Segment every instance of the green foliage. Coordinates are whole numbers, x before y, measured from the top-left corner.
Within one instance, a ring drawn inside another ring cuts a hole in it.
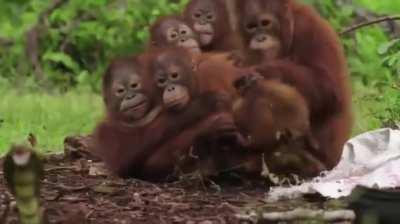
[[[142,50],[148,37],[148,26],[159,16],[176,12],[180,9],[185,1],[176,1],[172,3],[168,0],[104,0],[69,0],[46,17],[43,22],[38,21],[38,17],[52,2],[48,0],[38,0],[22,1],[16,2],[12,1],[0,2],[0,8],[4,7],[4,12],[10,17],[4,16],[0,26],[0,33],[3,37],[14,41],[12,48],[4,49],[0,55],[0,75],[16,82],[15,77],[21,77],[32,76],[32,68],[26,64],[25,47],[26,32],[34,25],[39,23],[38,32],[40,38],[39,43],[40,47],[39,52],[40,62],[43,66],[44,73],[51,84],[55,84],[63,89],[78,85],[89,85],[96,90],[98,86],[99,78],[110,58],[116,55],[128,54]]]
[[[103,113],[102,102],[100,96],[91,93],[75,91],[64,94],[55,94],[51,95],[43,93],[39,93],[21,94],[10,89],[2,88],[0,78],[0,94],[2,97],[0,103],[0,155],[6,151],[11,143],[19,143],[25,140],[30,133],[33,133],[37,138],[39,145],[38,149],[51,150],[60,150],[63,146],[63,141],[66,136],[80,134],[89,134],[93,129],[95,124],[101,117]]]
[[[397,14],[400,12],[400,1],[392,0],[379,1],[375,0],[357,0],[358,3],[368,9],[378,13]]]
[[[400,93],[399,89],[400,85],[400,41],[397,39],[390,39],[388,34],[382,28],[382,23],[357,30],[352,33],[341,37],[346,51],[353,87],[353,94],[354,110],[356,116],[354,134],[393,124],[400,121]],[[327,1],[309,0],[307,2],[316,6],[323,16],[328,19],[335,29],[339,32],[351,24],[354,17],[358,16],[357,12],[361,10],[373,10],[371,13],[379,14],[400,12],[400,2],[392,0],[383,1],[367,0],[354,0],[352,5],[348,1],[336,1],[331,0]]]
[[[352,16],[354,12],[354,5],[342,5],[339,10],[337,3],[335,1],[331,0],[322,1],[318,0],[305,0],[304,2],[308,4],[312,4],[315,8],[317,8],[320,14],[324,17],[328,19],[333,27],[338,30],[343,27],[343,24],[346,24],[350,22],[352,18]]]
[[[400,75],[400,38],[398,38],[390,41],[380,46],[379,50],[378,48],[378,53],[383,56],[383,62],[384,66],[392,70],[392,71],[398,78]]]

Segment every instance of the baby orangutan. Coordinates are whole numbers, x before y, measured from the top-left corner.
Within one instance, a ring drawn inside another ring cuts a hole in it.
[[[183,13],[184,19],[190,26],[198,36],[201,48],[203,52],[229,51],[236,50],[240,45],[240,40],[239,35],[235,32],[230,24],[230,19],[227,10],[227,6],[223,0],[191,0],[186,7]]]
[[[226,90],[219,87],[229,86],[219,82],[230,81],[220,74],[221,79],[216,76],[210,77],[217,74],[203,74],[202,72],[207,70],[199,67],[203,65],[196,64],[196,57],[191,55],[187,50],[179,48],[168,48],[155,51],[153,60],[150,66],[150,73],[154,75],[154,79],[157,87],[158,87],[155,91],[157,95],[162,96],[162,99],[164,106],[167,110],[177,114],[181,111],[186,109],[187,105],[193,100],[206,93],[213,92],[221,96],[219,107],[220,111],[224,111],[229,114],[232,108],[230,96],[228,94],[230,90]],[[229,132],[231,131],[236,132],[236,128],[232,119],[226,123],[226,131]],[[210,82],[210,80],[214,80],[216,82]]]
[[[285,49],[288,43],[289,37],[287,30],[291,29],[291,24],[286,24],[287,20],[279,15],[274,14],[275,11],[280,10],[280,8],[284,8],[285,0],[281,2],[274,0],[269,1],[253,0],[247,1],[237,1],[238,13],[240,23],[238,24],[242,39],[244,48],[244,52],[241,54],[237,54],[239,60],[236,62],[242,65],[255,65],[283,57],[288,49]],[[280,19],[284,20],[281,23]]]
[[[241,128],[242,132],[248,133],[251,138],[252,145],[257,147],[262,146],[272,148],[276,146],[277,140],[289,136],[295,138],[308,135],[310,130],[309,121],[309,112],[304,99],[295,89],[278,81],[272,80],[265,81],[263,77],[256,74],[247,75],[237,80],[234,84],[241,96],[236,102],[234,107],[235,115],[235,119]]]
[[[152,62],[150,66],[150,72],[154,77],[155,82],[158,88],[155,92],[162,100],[167,111],[178,115],[181,111],[185,111],[187,106],[191,101],[208,92],[214,92],[222,97],[218,109],[222,114],[216,122],[218,124],[214,131],[198,137],[194,149],[194,153],[202,158],[202,154],[207,159],[213,160],[218,157],[216,152],[222,148],[233,148],[246,144],[243,138],[237,129],[233,117],[231,100],[234,94],[235,90],[232,85],[234,78],[233,72],[236,68],[228,62],[209,60],[206,58],[191,55],[188,51],[182,48],[167,48],[154,51]],[[223,161],[216,161],[213,165],[223,164],[229,158],[223,158]],[[212,144],[212,149],[209,147],[203,147],[206,141],[208,146]],[[204,160],[200,162],[204,164]]]
[[[142,178],[148,180],[163,180],[172,172],[180,157],[188,151],[197,136],[215,129],[219,118],[217,111],[220,97],[211,93],[206,93],[196,98],[191,98],[184,111],[178,114],[168,112],[164,110],[162,99],[156,93],[156,87],[147,72],[146,57],[141,57],[124,57],[113,60],[103,78],[103,95],[107,112],[105,120],[98,125],[94,134],[94,146],[93,151],[117,174],[123,177],[129,177]],[[179,92],[175,96],[177,101],[167,101],[179,105],[187,100],[186,95]]]
[[[235,120],[241,132],[248,137],[252,150],[256,150],[264,153],[266,162],[270,167],[271,171],[280,174],[296,174],[309,177],[318,175],[325,167],[313,156],[313,152],[317,151],[319,147],[311,134],[309,119],[309,111],[304,98],[296,89],[288,85],[275,80],[266,80],[261,76],[257,74],[250,74],[238,79],[234,84],[241,96],[234,104],[234,110]]]
[[[179,47],[183,47],[188,49],[194,53],[200,53],[201,51],[197,36],[190,27],[186,24],[184,20],[178,16],[167,16],[159,19],[152,25],[150,29],[151,47],[172,47],[174,46]]]

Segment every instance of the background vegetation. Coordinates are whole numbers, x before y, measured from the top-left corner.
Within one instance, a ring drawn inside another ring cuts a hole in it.
[[[61,150],[64,136],[89,133],[103,113],[102,103],[99,95],[100,79],[108,60],[116,55],[138,52],[144,48],[148,36],[147,27],[159,16],[179,11],[188,0],[0,0],[0,152],[8,147],[10,143],[23,140],[30,132],[38,138],[40,148],[47,150]],[[354,96],[354,110],[356,114],[354,134],[372,129],[395,124],[400,118],[400,25],[395,23],[382,23],[341,36],[347,53],[351,73]],[[309,4],[313,4],[334,27],[339,32],[352,24],[384,15],[393,15],[400,12],[400,2],[396,0],[377,1],[373,0],[304,0]]]

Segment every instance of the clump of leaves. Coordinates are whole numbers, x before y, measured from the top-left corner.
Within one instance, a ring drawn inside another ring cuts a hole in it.
[[[383,44],[378,50],[378,53],[383,56],[383,62],[384,66],[390,69],[397,77],[395,78],[400,78],[400,38],[397,38]]]
[[[84,0],[67,0],[67,3],[54,10],[45,18],[38,31],[39,39],[39,61],[42,67],[46,79],[54,85],[64,88],[82,85],[97,89],[101,74],[110,58],[116,55],[134,53],[143,49],[148,38],[148,27],[158,16],[178,12],[187,0],[176,1],[164,0]],[[33,70],[27,62],[25,37],[27,32],[32,26],[37,24],[39,15],[48,8],[52,1],[34,0],[30,1],[24,1],[19,5],[9,2],[0,4],[6,4],[13,12],[10,19],[0,23],[0,33],[5,33],[5,37],[12,39],[15,43],[0,54],[0,76],[6,77],[10,79],[17,77],[32,76]]]

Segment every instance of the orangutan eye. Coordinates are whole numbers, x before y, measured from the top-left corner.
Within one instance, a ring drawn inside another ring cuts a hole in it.
[[[198,19],[199,17],[200,19],[201,15],[200,13],[196,13],[195,12],[194,17]]]
[[[261,24],[263,27],[267,27],[271,25],[271,21],[267,19],[263,19],[261,22]]]
[[[158,87],[159,86],[163,86],[167,83],[167,79],[163,77],[159,77],[157,80]]]
[[[176,80],[180,78],[180,76],[178,72],[175,72],[170,75],[171,79]]]
[[[136,89],[140,88],[140,83],[132,83],[131,86],[131,88],[135,90]]]
[[[254,31],[257,27],[257,23],[252,22],[247,24],[246,25],[246,29],[249,31]]]
[[[172,39],[176,39],[178,35],[176,32],[172,32],[170,35],[171,40]]]
[[[123,88],[118,88],[116,91],[117,95],[119,96],[125,93],[125,89]]]

